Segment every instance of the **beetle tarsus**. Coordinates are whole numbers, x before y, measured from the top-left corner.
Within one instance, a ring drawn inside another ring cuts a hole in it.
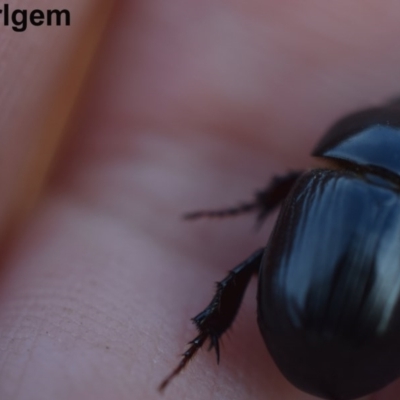
[[[215,349],[218,364],[220,359],[219,339],[222,335],[231,325],[239,309],[244,294],[252,275],[258,272],[264,250],[264,247],[256,251],[249,257],[230,272],[226,278],[217,283],[217,290],[210,304],[200,313],[192,319],[200,334],[195,339],[191,341],[189,349],[184,353],[181,361],[178,365],[163,381],[159,386],[159,390],[162,391],[166,388],[173,378],[180,373],[203,345],[207,339],[210,339],[210,345],[209,350]]]
[[[182,359],[178,365],[161,383],[157,389],[162,393],[174,377],[178,375],[185,367],[189,361],[193,358],[196,353],[202,346],[208,337],[208,333],[204,332],[200,334],[188,344],[192,345],[188,348],[182,356]]]
[[[203,218],[218,218],[231,217],[240,215],[252,212],[260,206],[255,202],[253,203],[245,203],[238,205],[240,206],[225,209],[217,210],[207,210],[188,213],[183,215],[184,220],[193,220]]]
[[[192,220],[204,218],[221,218],[237,216],[252,212],[257,212],[257,228],[259,228],[268,216],[286,197],[294,184],[303,171],[292,171],[283,176],[277,176],[272,179],[265,189],[258,191],[255,195],[254,201],[240,204],[238,206],[224,209],[214,210],[204,210],[188,213],[183,215],[183,218],[187,220]]]

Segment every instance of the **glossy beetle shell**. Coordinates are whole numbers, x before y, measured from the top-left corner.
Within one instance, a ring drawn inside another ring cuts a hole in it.
[[[302,390],[327,399],[342,400],[354,399],[380,389],[400,376],[400,196],[398,184],[400,171],[400,147],[399,110],[390,108],[370,110],[347,117],[332,128],[312,154],[336,160],[339,166],[337,170],[324,169],[308,171],[297,182],[282,206],[279,217],[264,254],[260,270],[258,296],[258,321],[263,337],[274,360],[287,379]]]

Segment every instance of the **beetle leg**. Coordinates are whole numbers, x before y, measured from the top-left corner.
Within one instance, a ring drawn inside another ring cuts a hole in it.
[[[217,210],[207,210],[188,213],[184,215],[184,219],[214,218],[229,217],[251,212],[255,211],[258,212],[257,219],[258,224],[261,224],[270,213],[285,199],[292,187],[303,171],[292,171],[283,176],[277,176],[272,179],[265,189],[256,192],[254,200],[252,202],[242,203],[235,207]]]
[[[217,362],[219,362],[219,339],[224,332],[230,327],[236,316],[240,306],[244,294],[252,275],[258,272],[264,250],[264,248],[261,248],[253,253],[253,254],[232,270],[231,270],[226,278],[217,283],[217,288],[216,293],[208,306],[200,313],[192,319],[200,334],[189,343],[190,347],[183,355],[181,362],[178,365],[163,381],[159,386],[159,390],[163,391],[170,382],[187,364],[191,360],[207,339],[210,339],[210,345],[209,350],[214,348],[217,356]]]

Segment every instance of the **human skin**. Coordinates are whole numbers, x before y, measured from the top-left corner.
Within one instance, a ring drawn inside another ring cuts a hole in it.
[[[176,364],[187,342],[197,334],[189,320],[209,303],[216,281],[259,246],[265,245],[272,222],[268,221],[260,232],[255,234],[253,216],[221,221],[182,222],[180,216],[187,211],[233,205],[248,199],[275,174],[311,165],[307,155],[328,126],[343,114],[384,101],[400,93],[400,53],[398,49],[400,3],[393,1],[268,1],[149,0],[119,2],[113,13],[61,148],[39,202],[4,244],[0,280],[0,398],[53,400],[210,399],[309,399],[314,398],[295,389],[281,376],[265,348],[256,323],[255,283],[250,286],[234,328],[223,338],[220,366],[216,365],[215,356],[204,351],[170,384],[162,398],[155,388]],[[50,61],[38,70],[26,71],[24,81],[14,76],[12,95],[1,97],[0,117],[10,122],[29,114],[33,104],[23,101],[30,82],[45,93],[61,65]],[[38,48],[21,46],[20,53],[4,53],[7,74],[0,74],[5,87],[22,59],[40,57],[39,49],[56,48],[61,54],[68,43],[64,36],[37,35]],[[8,135],[7,125],[0,135],[9,155],[20,154],[26,138]],[[4,157],[2,169],[19,180],[17,171],[23,158]],[[395,383],[372,397],[381,400],[398,399],[400,386]],[[1,202],[3,216],[9,211],[11,200]],[[73,1],[69,7],[78,14],[83,10]],[[70,35],[76,34],[76,25],[63,30]],[[80,7],[94,3],[80,0]]]

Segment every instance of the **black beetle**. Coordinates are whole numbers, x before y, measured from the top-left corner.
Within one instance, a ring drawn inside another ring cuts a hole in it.
[[[254,201],[226,210],[197,212],[186,215],[188,219],[229,216],[254,211],[258,212],[258,221],[262,222],[274,208],[282,204],[277,221],[266,247],[258,250],[231,271],[225,279],[218,283],[216,293],[208,307],[193,319],[199,333],[183,356],[179,366],[160,384],[160,390],[164,389],[173,377],[179,373],[208,338],[219,359],[219,338],[229,328],[237,313],[244,293],[252,275],[258,273],[258,324],[267,347],[280,370],[289,381],[301,390],[320,397],[333,400],[350,400],[377,391],[400,376],[400,107],[398,101],[381,107],[364,110],[343,118],[330,129],[311,154],[331,162],[329,167],[296,172],[274,178],[267,188],[257,193]]]

